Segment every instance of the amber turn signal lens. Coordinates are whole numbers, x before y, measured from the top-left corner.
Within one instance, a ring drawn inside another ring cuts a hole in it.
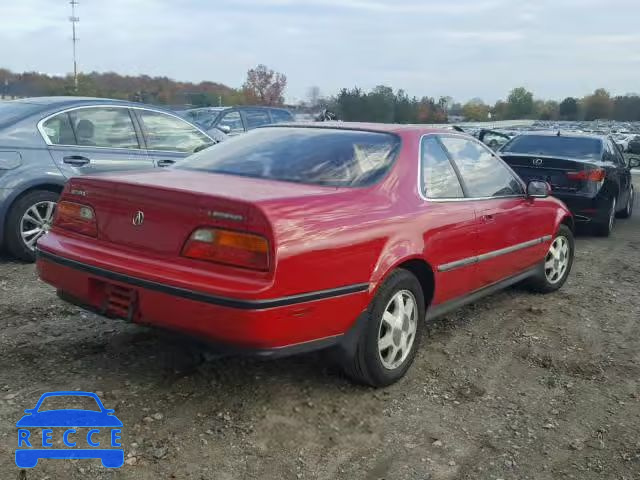
[[[184,246],[182,254],[186,257],[257,270],[269,270],[269,242],[263,237],[255,234],[210,228],[202,228],[193,232]]]
[[[57,204],[54,226],[86,235],[97,237],[97,226],[95,213],[92,207],[72,202],[63,201]]]

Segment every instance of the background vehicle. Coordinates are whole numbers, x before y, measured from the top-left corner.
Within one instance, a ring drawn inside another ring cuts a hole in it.
[[[206,107],[187,110],[180,112],[181,115],[199,125],[212,135],[216,135],[216,131],[221,131],[225,134],[233,136],[253,129],[262,126],[273,124],[293,122],[294,120],[293,115],[286,109],[272,107],[252,106],[237,106],[235,107]]]
[[[573,257],[572,217],[560,200],[547,198],[548,184],[534,181],[527,186],[486,146],[465,134],[396,125],[314,124],[304,127],[274,127],[259,129],[194,155],[169,170],[72,179],[63,194],[54,228],[38,245],[38,268],[41,279],[53,285],[64,299],[107,315],[178,331],[271,356],[332,347],[351,377],[374,386],[388,385],[403,376],[414,358],[425,317],[433,318],[513,283],[527,280],[536,291],[549,292],[560,288],[569,274]]]
[[[626,160],[609,136],[592,135],[555,132],[557,133],[534,133],[517,136],[500,149],[499,155],[526,181],[538,180],[548,182],[552,187],[554,196],[564,201],[572,211],[577,221],[592,222],[597,234],[604,236],[610,235],[617,215],[624,218],[631,216],[633,208],[634,192],[630,169],[640,165],[640,161],[636,159]]]
[[[198,127],[168,111],[131,102],[94,98],[64,97],[39,97],[0,103],[0,241],[15,257],[33,261],[35,244],[50,228],[57,199],[67,179],[72,176],[121,170],[163,167],[217,142]]]

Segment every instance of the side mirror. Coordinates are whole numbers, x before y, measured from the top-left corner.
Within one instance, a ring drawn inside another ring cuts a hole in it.
[[[227,125],[218,125],[217,128],[224,133],[228,135],[229,134],[231,133],[231,127]]]
[[[530,198],[545,198],[549,196],[551,189],[547,182],[539,181],[530,181],[527,186],[527,196]]]
[[[634,168],[640,168],[640,158],[638,157],[631,157],[629,160],[629,168],[633,169]]]

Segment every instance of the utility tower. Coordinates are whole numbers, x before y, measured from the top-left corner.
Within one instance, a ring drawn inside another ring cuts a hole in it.
[[[79,22],[79,17],[76,16],[75,9],[79,2],[76,0],[70,0],[71,10],[71,15],[69,19],[72,24],[72,37],[73,49],[74,83],[74,88],[77,93],[78,89],[77,63],[76,49],[77,38],[76,33],[76,23]]]

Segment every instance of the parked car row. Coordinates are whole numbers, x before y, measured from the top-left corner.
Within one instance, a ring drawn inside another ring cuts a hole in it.
[[[264,356],[280,356],[326,348],[355,381],[378,387],[392,384],[405,374],[416,355],[424,322],[515,283],[523,283],[536,292],[549,293],[563,287],[573,264],[575,222],[590,222],[601,235],[610,235],[616,216],[627,217],[632,214],[634,193],[630,170],[640,159],[626,160],[610,136],[555,132],[505,133],[497,153],[484,144],[493,131],[480,131],[476,138],[461,132],[415,126],[330,123],[269,125],[219,142],[203,128],[164,110],[126,102],[69,98],[27,100],[0,105],[0,210],[6,244],[17,257],[36,260],[40,278],[55,287],[61,299],[106,316],[193,335],[229,350]],[[218,113],[221,120],[234,111],[244,120],[248,112],[240,108]]]
[[[293,122],[294,118],[292,114],[287,110],[282,108],[250,106],[238,106],[234,107],[207,107],[184,110],[178,113],[187,119],[199,125],[212,135],[218,136],[218,132],[222,132],[226,135],[235,135],[246,132],[255,128],[272,124],[285,123]]]

